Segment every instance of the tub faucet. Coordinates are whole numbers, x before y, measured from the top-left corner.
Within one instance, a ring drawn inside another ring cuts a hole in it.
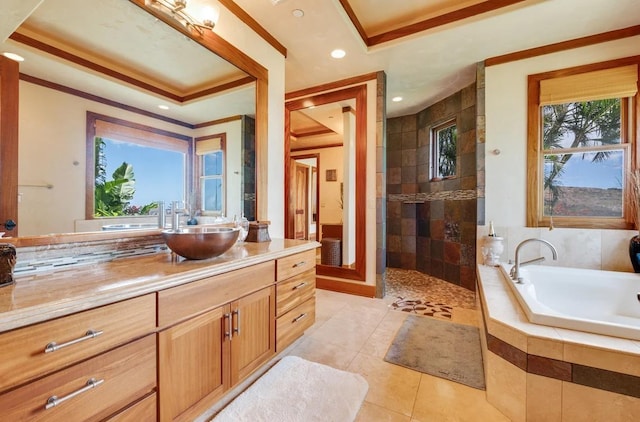
[[[519,253],[522,246],[528,243],[536,241],[547,245],[552,250],[553,260],[557,260],[557,256],[558,257],[556,248],[549,242],[545,240],[537,238],[531,238],[523,241],[518,244],[515,251],[515,264],[510,271],[510,275],[512,279],[519,283],[522,282],[522,278],[519,273],[520,267],[538,262],[544,261],[545,257],[540,257],[530,260],[524,262],[520,262],[520,257]]]

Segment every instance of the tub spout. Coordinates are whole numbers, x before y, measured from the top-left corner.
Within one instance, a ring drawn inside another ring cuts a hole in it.
[[[520,267],[542,261],[546,258],[540,257],[524,262],[520,262],[520,250],[522,246],[528,243],[533,242],[540,242],[547,245],[552,251],[553,260],[557,260],[558,256],[556,248],[549,242],[545,240],[537,238],[531,238],[523,241],[518,244],[515,251],[515,265],[511,268],[510,273],[511,278],[517,282],[521,282],[522,278],[519,273]]]

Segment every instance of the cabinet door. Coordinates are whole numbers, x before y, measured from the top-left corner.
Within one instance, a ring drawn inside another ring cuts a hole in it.
[[[197,403],[201,402],[203,406],[209,404],[229,387],[229,373],[224,364],[229,360],[229,342],[225,336],[231,330],[230,321],[229,306],[226,305],[172,327],[159,333],[159,404],[161,421],[171,421],[177,418],[187,420],[207,409],[200,409]]]
[[[231,344],[231,385],[235,385],[271,358],[275,353],[275,287],[271,286],[237,300],[231,304],[233,327],[233,334]]]

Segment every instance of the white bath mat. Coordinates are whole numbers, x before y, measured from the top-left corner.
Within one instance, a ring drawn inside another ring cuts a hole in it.
[[[360,375],[339,370],[294,356],[287,356],[280,361],[219,413],[212,421],[219,422],[314,422],[346,422],[354,420],[367,393],[368,385],[365,379]]]

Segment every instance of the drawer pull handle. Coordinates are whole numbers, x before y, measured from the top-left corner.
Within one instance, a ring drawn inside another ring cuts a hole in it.
[[[55,342],[51,342],[47,344],[44,350],[45,353],[49,353],[54,352],[58,350],[75,344],[81,342],[91,339],[103,334],[103,331],[93,330],[89,329],[84,336],[64,343],[58,344]]]
[[[224,317],[227,323],[227,329],[225,332],[225,337],[227,337],[231,342],[232,338],[232,326],[231,315],[230,313],[226,313],[225,312]]]
[[[63,397],[59,398],[55,395],[48,398],[45,406],[45,410],[47,410],[57,406],[70,399],[77,396],[98,386],[104,382],[104,379],[98,380],[91,378],[87,381],[85,386]]]
[[[293,265],[293,268],[295,268],[303,266],[306,264],[306,261],[301,261]]]
[[[292,290],[296,290],[301,288],[307,285],[307,282],[301,282],[301,283],[295,286],[294,286]]]
[[[233,329],[233,333],[235,333],[235,335],[240,335],[240,310],[238,309],[235,310],[231,313],[236,316],[236,318],[235,325]]]
[[[299,317],[294,318],[292,322],[295,323],[296,323],[303,319],[307,317],[309,315],[306,313],[304,313],[298,316]]]

